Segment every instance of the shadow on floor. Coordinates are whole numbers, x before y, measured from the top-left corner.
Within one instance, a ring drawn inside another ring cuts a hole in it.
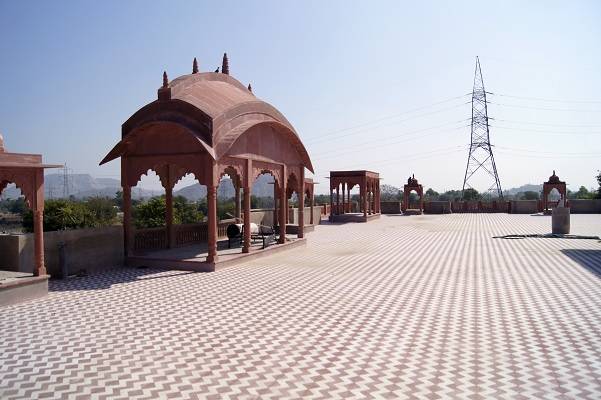
[[[183,271],[167,270],[155,268],[137,268],[121,267],[81,277],[75,277],[62,280],[53,280],[49,281],[49,292],[80,291],[98,290],[107,289],[116,284],[139,281],[169,278],[182,275],[186,275],[196,273],[189,271]],[[155,274],[162,273],[159,275]]]
[[[598,277],[601,278],[601,250],[581,249],[564,249],[560,251],[567,256]]]

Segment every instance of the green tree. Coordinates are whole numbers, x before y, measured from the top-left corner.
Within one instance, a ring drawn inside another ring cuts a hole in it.
[[[120,209],[124,208],[123,207],[123,191],[117,191],[113,200],[114,204]]]
[[[117,210],[112,199],[97,197],[92,198],[84,202],[85,207],[87,208],[92,215],[94,219],[94,225],[98,226],[102,226],[110,224],[115,222],[117,215]]]
[[[589,192],[589,191],[586,187],[582,186],[581,186],[578,191],[574,193],[574,198],[579,199],[592,199],[596,196],[594,192]]]
[[[164,196],[159,197],[154,197],[144,202],[136,204],[133,208],[133,217],[137,228],[149,228],[165,226],[166,220],[166,200]],[[174,213],[173,220],[174,224],[184,224],[202,222],[204,218],[203,214],[199,209],[198,204],[188,202],[186,198],[182,196],[176,196],[173,200],[173,207]]]
[[[455,190],[449,190],[439,196],[439,200],[442,201],[457,201],[461,200],[461,191]]]
[[[146,228],[161,227],[165,225],[166,209],[165,197],[154,197],[146,201],[140,203],[133,207],[132,212],[136,228]]]
[[[402,198],[402,191],[398,188],[394,186],[385,184],[382,184],[380,188],[380,197],[381,201],[400,201]]]
[[[598,175],[596,177],[599,187],[597,191],[597,198],[601,198],[601,171],[598,171]]]
[[[84,228],[94,226],[95,218],[92,212],[81,202],[61,199],[49,200],[45,202],[44,219],[44,231],[50,231]],[[23,215],[23,226],[29,232],[33,231],[33,213],[29,211]]]
[[[424,198],[425,196],[425,200],[434,201],[438,200],[440,195],[439,194],[439,193],[435,191],[431,188],[429,188],[425,193]]]
[[[203,213],[199,209],[197,204],[188,202],[186,198],[182,196],[177,196],[173,198],[174,208],[174,223],[179,224],[185,224],[202,222],[204,218]]]
[[[519,199],[522,200],[538,200],[540,196],[538,192],[534,191],[526,191],[524,192],[519,194]]]
[[[0,201],[0,211],[8,212],[12,214],[23,215],[27,210],[27,205],[25,201],[24,197],[20,197],[16,199],[8,199]]]
[[[477,190],[472,188],[469,188],[464,191],[463,198],[463,200],[468,201],[476,201],[481,199],[481,195]]]

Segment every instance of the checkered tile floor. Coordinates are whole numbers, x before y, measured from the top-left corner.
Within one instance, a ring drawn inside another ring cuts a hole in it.
[[[308,236],[308,246],[209,274],[141,269],[124,269],[84,278],[52,282],[49,297],[0,309],[0,399],[62,398],[80,399],[265,399],[412,398],[601,399],[601,245],[598,241],[536,238],[519,240],[493,239],[494,235],[548,232],[550,217],[493,214],[387,217],[366,224],[322,225]],[[572,215],[572,233],[601,235],[601,215]]]

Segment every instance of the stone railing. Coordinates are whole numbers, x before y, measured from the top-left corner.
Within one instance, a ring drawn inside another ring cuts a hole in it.
[[[454,213],[505,213],[509,212],[509,206],[507,201],[500,201],[485,202],[481,201],[457,201],[451,203],[452,211]]]
[[[166,226],[165,227],[153,228],[135,229],[134,250],[146,250],[163,249],[168,247],[167,232]],[[206,222],[201,223],[185,224],[173,226],[174,243],[174,247],[180,247],[195,243],[208,242],[208,231]],[[223,239],[227,237],[227,226],[234,222],[234,219],[221,220],[218,224],[218,239]]]
[[[166,228],[162,227],[156,228],[149,228],[135,229],[134,236],[134,249],[139,250],[162,249],[167,248],[167,235]]]

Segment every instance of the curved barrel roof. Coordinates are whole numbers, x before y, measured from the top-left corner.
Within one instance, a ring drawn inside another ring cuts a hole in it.
[[[127,135],[142,123],[149,121],[148,117],[149,113],[157,112],[162,104],[183,102],[187,106],[191,106],[199,113],[185,112],[193,118],[198,119],[200,114],[210,121],[210,137],[205,137],[199,133],[195,134],[197,138],[213,158],[217,160],[226,154],[228,150],[242,134],[254,126],[261,124],[267,124],[273,126],[287,136],[300,155],[306,167],[313,172],[313,168],[308,154],[298,135],[291,124],[276,108],[254,96],[250,90],[228,74],[213,72],[187,74],[177,78],[159,90],[159,99],[147,105],[134,114],[123,125],[123,140],[103,159],[102,164],[117,158],[125,153],[127,141]],[[167,98],[162,98],[161,91],[167,92]],[[179,113],[187,108],[179,107]],[[200,125],[204,121],[198,121]]]

